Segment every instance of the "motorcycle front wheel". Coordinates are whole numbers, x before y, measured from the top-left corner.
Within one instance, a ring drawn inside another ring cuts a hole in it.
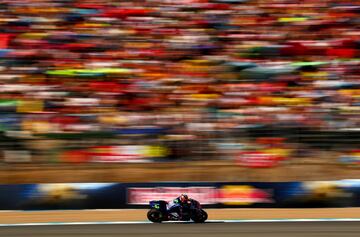
[[[208,217],[208,216],[207,212],[203,210],[199,210],[199,211],[193,214],[191,218],[194,222],[198,223],[202,223],[206,221]]]

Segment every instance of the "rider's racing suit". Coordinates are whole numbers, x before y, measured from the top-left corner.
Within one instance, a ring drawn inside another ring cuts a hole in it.
[[[182,209],[185,205],[187,203],[183,203],[180,201],[180,197],[179,197],[175,199],[169,202],[168,201],[167,207],[168,211],[173,217],[178,218],[180,217],[181,220],[182,214]]]

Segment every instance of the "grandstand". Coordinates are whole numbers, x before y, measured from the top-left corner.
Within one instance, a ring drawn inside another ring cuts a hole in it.
[[[345,178],[359,176],[355,169],[360,161],[360,63],[359,4],[353,1],[311,0],[192,0],[173,1],[157,0],[118,1],[112,0],[2,0],[0,8],[0,182],[8,182],[100,181],[169,180],[295,180]],[[164,172],[170,170],[177,168],[178,173]]]

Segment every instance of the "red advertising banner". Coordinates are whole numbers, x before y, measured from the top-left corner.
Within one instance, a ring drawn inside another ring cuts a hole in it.
[[[198,201],[202,204],[216,204],[218,200],[217,201],[217,197],[218,193],[216,187],[210,187],[155,187],[154,188],[136,187],[128,188],[127,200],[128,204],[135,204],[139,205],[148,204],[152,200],[161,200],[170,201],[176,198],[182,193],[186,193],[190,197]]]
[[[257,168],[266,167],[271,167],[276,166],[279,160],[279,157],[273,154],[263,152],[259,151],[252,151],[250,152],[242,152],[238,155],[237,160],[237,164],[241,166],[252,167],[259,167]]]

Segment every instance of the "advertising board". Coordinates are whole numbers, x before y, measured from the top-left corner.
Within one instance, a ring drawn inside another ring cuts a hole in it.
[[[237,164],[241,166],[259,168],[272,167],[277,165],[279,160],[277,156],[273,154],[263,152],[259,151],[251,151],[247,152],[242,152],[238,155],[237,160]]]
[[[274,203],[275,201],[273,197],[273,191],[270,189],[260,189],[250,185],[224,185],[219,190],[219,200],[222,204],[229,205],[250,205],[260,203]]]
[[[128,204],[133,204],[144,205],[148,204],[150,200],[165,200],[169,201],[174,199],[182,193],[186,193],[188,195],[192,198],[197,200],[201,203],[206,205],[207,204],[217,204],[217,191],[216,187],[209,186],[199,187],[194,187],[188,186],[190,187],[132,187],[128,188],[128,199],[127,197]]]

